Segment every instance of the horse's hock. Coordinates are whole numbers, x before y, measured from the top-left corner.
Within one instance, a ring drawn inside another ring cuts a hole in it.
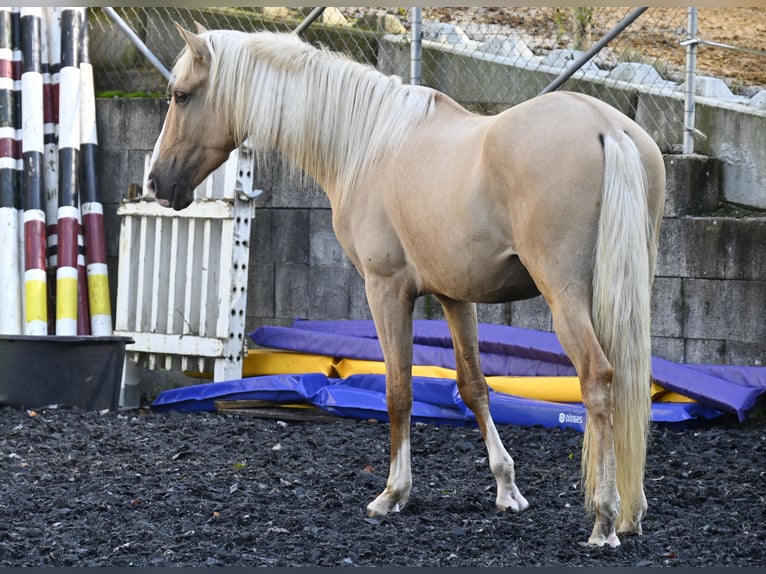
[[[762,364],[766,361],[766,324],[762,321],[766,291],[766,217],[762,213],[737,209],[724,202],[726,181],[722,176],[726,161],[699,155],[688,156],[669,154],[664,157],[668,174],[668,191],[653,298],[653,353],[670,360],[693,363]],[[271,172],[256,174],[256,185],[266,191],[257,202],[257,216],[251,232],[246,333],[263,324],[287,325],[297,316],[312,319],[369,318],[362,283],[334,240],[329,205],[322,192],[313,188],[299,188],[287,182],[277,165]],[[116,277],[119,225],[115,210],[127,191],[127,183],[142,181],[145,155],[150,154],[164,116],[163,101],[146,99],[98,99],[97,104],[101,148],[99,172],[104,188],[114,190],[112,202],[105,202],[111,272]],[[482,306],[479,313],[482,321],[552,330],[548,308],[537,299],[502,305]],[[426,298],[419,299],[416,309],[416,318],[439,318],[440,309]],[[286,218],[302,224],[277,224]]]

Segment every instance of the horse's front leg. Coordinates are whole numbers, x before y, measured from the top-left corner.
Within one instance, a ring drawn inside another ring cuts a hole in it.
[[[496,480],[497,486],[496,507],[502,511],[509,510],[516,512],[525,510],[529,504],[516,485],[514,461],[504,446],[490,414],[488,390],[480,363],[476,309],[475,304],[455,301],[444,297],[437,297],[444,309],[452,337],[456,356],[458,389],[463,400],[473,413],[483,436],[488,454],[490,468]]]
[[[414,299],[402,298],[402,291],[387,280],[368,278],[366,282],[366,292],[384,356],[386,367],[386,395],[390,426],[390,470],[385,490],[367,506],[368,516],[379,516],[401,510],[408,501],[412,486],[410,455],[410,421],[412,405],[412,314]]]

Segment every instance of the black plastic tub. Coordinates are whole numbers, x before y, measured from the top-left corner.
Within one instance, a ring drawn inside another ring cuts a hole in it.
[[[88,410],[118,410],[126,344],[134,343],[130,337],[104,336],[46,336],[0,335],[0,405],[32,409],[50,405],[76,407]]]

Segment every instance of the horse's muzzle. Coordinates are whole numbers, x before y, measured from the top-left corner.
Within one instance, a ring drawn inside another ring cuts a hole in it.
[[[157,202],[164,207],[172,207],[174,210],[179,211],[185,208],[192,203],[191,193],[184,193],[183,190],[188,187],[175,183],[170,186],[161,185],[156,176],[152,171],[144,182],[144,195],[150,197],[156,198]]]

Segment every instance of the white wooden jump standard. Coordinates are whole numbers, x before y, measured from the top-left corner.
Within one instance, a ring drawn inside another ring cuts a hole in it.
[[[194,203],[180,213],[163,207],[153,201],[125,201],[118,207],[121,223],[115,335],[132,337],[135,343],[126,347],[128,359],[145,368],[199,372],[212,372],[215,381],[238,379],[242,376],[250,228],[254,215],[253,199],[261,192],[253,190],[253,157],[250,149],[245,145],[232,153],[228,161],[196,189]]]

